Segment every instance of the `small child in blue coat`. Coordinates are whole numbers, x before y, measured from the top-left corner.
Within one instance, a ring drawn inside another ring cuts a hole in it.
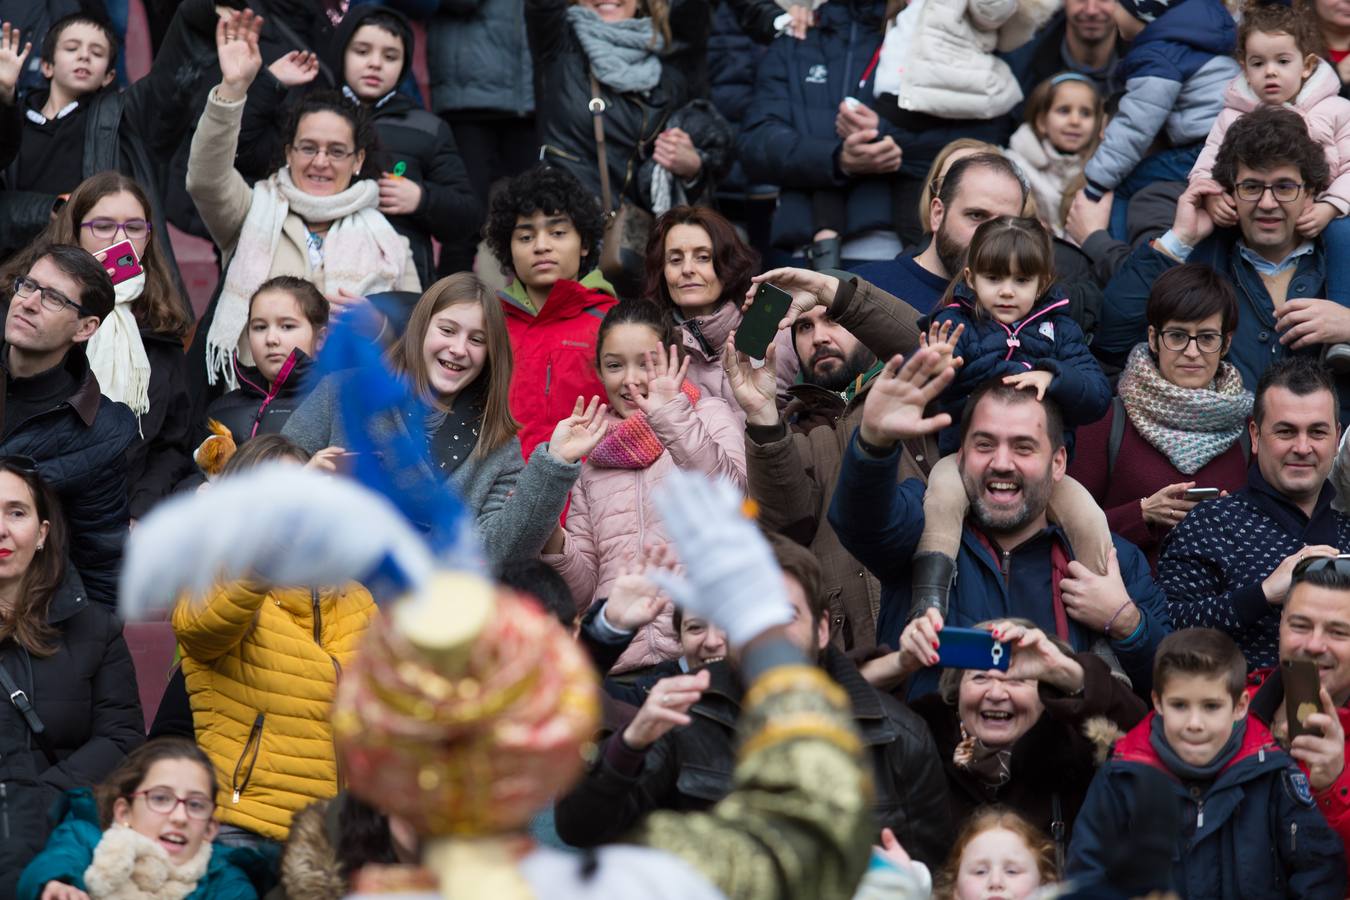
[[[161,738],[138,747],[98,789],[96,798],[87,788],[70,791],[65,798],[64,819],[51,835],[44,850],[29,863],[18,880],[17,900],[112,900],[129,897],[154,897],[158,900],[255,900],[260,894],[251,877],[267,870],[271,862],[255,849],[214,847],[216,779],[211,761],[193,742],[180,738]]]
[[[1072,448],[1072,427],[1098,421],[1110,407],[1111,389],[1079,326],[1068,314],[1069,301],[1049,292],[1054,279],[1053,248],[1048,231],[1034,218],[997,217],[978,226],[970,242],[965,270],[956,276],[932,318],[924,342],[964,361],[936,404],[958,424],[968,399],[982,384],[997,379],[1054,401],[1066,426],[1065,443]],[[929,474],[924,501],[925,527],[913,560],[912,616],[931,606],[946,616],[947,599],[969,501],[954,453],[960,447],[960,425],[954,424],[939,434],[939,448],[944,455]],[[1062,528],[1076,559],[1100,574],[1105,574],[1112,545],[1106,517],[1089,492],[1067,475],[1052,490],[1048,513]]]
[[[1154,661],[1153,712],[1116,744],[1111,757],[1095,777],[1075,822],[1066,874],[1084,892],[1104,882],[1106,867],[1122,837],[1138,826],[1134,815],[1145,792],[1165,784],[1179,814],[1171,867],[1171,889],[1190,900],[1213,898],[1341,898],[1346,896],[1345,850],[1315,804],[1307,778],[1260,721],[1247,715],[1246,661],[1231,637],[1215,629],[1189,629],[1171,633],[1160,644]]]

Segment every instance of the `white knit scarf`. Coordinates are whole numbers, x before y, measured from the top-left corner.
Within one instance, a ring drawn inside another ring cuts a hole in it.
[[[91,900],[182,900],[194,892],[207,870],[213,849],[210,841],[203,840],[198,852],[191,858],[177,865],[162,846],[128,826],[115,825],[106,831],[95,849],[91,864],[83,874]]]
[[[140,418],[150,409],[148,394],[151,368],[140,333],[139,325],[130,307],[143,293],[147,276],[143,273],[115,285],[115,307],[87,343],[87,357],[102,394],[112,400],[126,404]]]
[[[251,295],[272,273],[272,267],[286,217],[293,212],[308,223],[332,222],[324,241],[322,291],[331,296],[343,289],[356,296],[396,289],[408,262],[408,243],[378,210],[378,185],[371,179],[358,180],[338,195],[314,196],[295,187],[287,166],[273,176],[254,185],[252,201],[229,266],[207,338],[208,383],[214,384],[222,376],[232,390],[237,384],[230,356],[240,348]]]

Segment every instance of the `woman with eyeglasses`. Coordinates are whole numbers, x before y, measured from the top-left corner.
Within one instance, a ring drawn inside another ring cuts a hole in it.
[[[65,791],[98,784],[144,741],[144,726],[134,668],[118,621],[109,606],[90,601],[66,559],[67,531],[56,496],[37,473],[35,461],[24,457],[0,457],[0,825],[0,897],[12,897],[21,870],[43,846],[50,832],[48,812]]]
[[[1068,472],[1089,490],[1105,510],[1111,530],[1141,547],[1155,568],[1163,539],[1203,497],[1197,489],[1235,490],[1245,485],[1249,446],[1245,443],[1253,399],[1236,368],[1224,360],[1238,322],[1237,298],[1229,281],[1206,265],[1187,264],[1169,270],[1155,281],[1147,303],[1148,339],[1131,350],[1110,410],[1102,420],[1078,430],[1077,447]]]
[[[114,285],[116,305],[87,344],[87,357],[102,394],[127,405],[138,418],[139,436],[128,453],[127,477],[132,521],[138,520],[191,469],[191,417],[183,344],[192,322],[184,299],[179,295],[164,253],[152,232],[153,211],[147,194],[136,181],[115,171],[103,171],[80,184],[47,228],[41,241],[81,246],[111,268],[117,264],[103,251],[128,241],[143,272]]]
[[[219,21],[216,44],[223,81],[211,91],[191,146],[186,186],[223,257],[223,280],[217,298],[200,323],[193,350],[204,342],[207,382],[237,387],[231,356],[237,350],[246,365],[252,361],[244,336],[249,298],[266,279],[281,275],[299,276],[317,285],[338,314],[372,293],[421,290],[409,244],[378,210],[380,198],[377,182],[360,176],[375,141],[375,133],[362,109],[332,92],[310,94],[296,106],[285,128],[285,165],[251,188],[234,167],[246,93],[263,65],[257,42],[262,20],[247,10]]]
[[[60,811],[62,820],[42,851],[23,871],[17,893],[18,900],[82,900],[149,896],[190,900],[252,900],[259,895],[247,872],[256,871],[262,859],[255,851],[214,845],[216,775],[209,758],[191,741],[181,738],[159,738],[138,748],[94,791],[82,787],[66,794]]]

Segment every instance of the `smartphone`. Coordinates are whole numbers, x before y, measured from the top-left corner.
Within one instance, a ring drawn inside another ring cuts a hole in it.
[[[1309,715],[1321,712],[1320,685],[1316,664],[1307,660],[1285,660],[1281,662],[1286,711],[1290,741],[1302,734],[1321,734],[1317,730],[1307,727],[1304,723]]]
[[[735,345],[737,350],[757,359],[763,359],[770,344],[774,341],[779,323],[786,314],[792,302],[790,293],[768,283],[761,283],[756,291],[753,303],[745,314],[736,332]]]
[[[1192,488],[1185,491],[1184,498],[1188,501],[1200,501],[1216,499],[1220,496],[1220,488]]]
[[[114,286],[143,273],[143,269],[132,244],[128,239],[97,252],[104,254],[103,265]]]
[[[1010,661],[1010,654],[1004,644],[995,640],[989,630],[955,627],[943,627],[939,635],[939,665],[946,668],[1007,671]]]

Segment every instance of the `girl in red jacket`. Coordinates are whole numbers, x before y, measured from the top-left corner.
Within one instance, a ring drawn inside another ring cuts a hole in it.
[[[597,360],[610,411],[607,433],[589,454],[572,494],[565,529],[556,531],[544,548],[544,558],[564,576],[580,609],[606,596],[628,560],[650,543],[664,543],[668,538],[651,499],[655,488],[674,468],[691,469],[730,479],[742,489],[745,483],[744,435],[735,415],[723,400],[706,396],[685,379],[690,361],[680,359],[668,316],[653,303],[626,300],[609,311],[599,327]],[[681,651],[668,610],[639,632],[612,671],[621,672],[676,658]]]

